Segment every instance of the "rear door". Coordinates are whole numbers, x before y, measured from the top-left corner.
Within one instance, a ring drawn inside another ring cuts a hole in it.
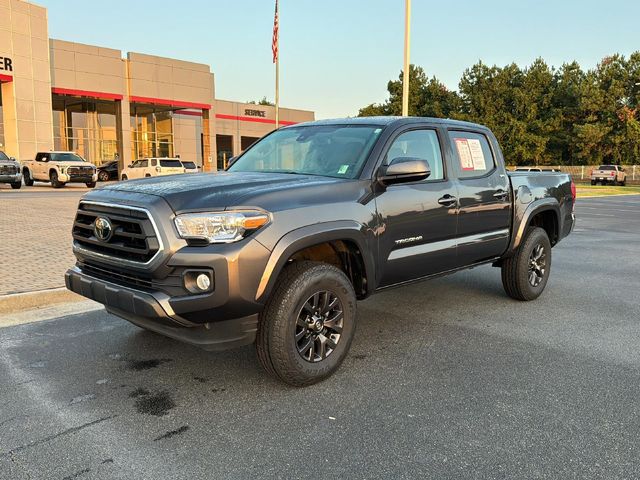
[[[45,180],[49,180],[48,173],[49,165],[47,160],[50,160],[50,156],[45,152],[39,152],[36,156],[35,163],[34,161],[32,171],[34,175],[33,179]]]
[[[448,129],[450,147],[452,152],[454,168],[457,176],[458,198],[459,208],[458,212],[457,241],[458,248],[457,262],[459,267],[466,266],[499,256],[507,249],[510,237],[511,215],[511,202],[510,185],[497,142],[493,136],[482,130],[466,130]]]
[[[445,271],[454,267],[456,262],[456,185],[443,158],[442,146],[446,139],[436,129],[425,126],[412,126],[397,133],[388,145],[384,154],[383,164],[387,164],[396,157],[416,157],[428,161],[432,173],[429,178],[421,181],[387,186],[376,198],[376,206],[381,226],[379,238],[379,264],[381,268],[378,280],[378,287],[384,287]]]

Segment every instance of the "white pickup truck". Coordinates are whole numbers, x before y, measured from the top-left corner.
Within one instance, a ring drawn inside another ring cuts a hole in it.
[[[59,188],[64,187],[66,183],[85,183],[87,187],[92,188],[96,186],[97,178],[97,171],[95,166],[84,159],[76,153],[67,151],[50,151],[48,152],[38,152],[35,159],[31,161],[26,161],[22,163],[22,172],[25,185],[32,186],[34,181],[49,182],[55,188]]]
[[[591,185],[595,185],[599,182],[603,185],[609,184],[625,186],[626,182],[627,174],[623,167],[616,165],[600,165],[598,169],[594,169],[591,174]]]

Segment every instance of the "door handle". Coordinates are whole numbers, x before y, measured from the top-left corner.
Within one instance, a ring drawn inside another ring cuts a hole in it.
[[[438,203],[444,206],[451,206],[457,202],[457,201],[456,197],[448,194],[447,194],[439,199],[438,198]]]
[[[497,190],[492,196],[498,199],[503,199],[507,197],[508,193],[507,191],[501,190]]]

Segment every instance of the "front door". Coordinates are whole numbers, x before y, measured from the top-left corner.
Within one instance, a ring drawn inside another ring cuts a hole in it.
[[[511,214],[510,184],[502,162],[496,161],[499,154],[497,142],[491,140],[484,132],[476,131],[449,130],[448,134],[454,159],[453,163],[458,179],[459,210],[458,219],[458,266],[462,267],[501,256],[508,247],[510,236]]]
[[[446,140],[440,138],[435,128],[413,128],[398,134],[389,147],[384,162],[386,164],[396,157],[415,157],[428,161],[431,172],[430,176],[422,181],[387,186],[376,198],[376,206],[380,222],[379,233],[379,264],[381,268],[378,279],[378,286],[383,287],[445,271],[454,268],[456,260],[456,242],[457,194],[455,181],[450,178],[446,163],[443,159],[441,144]]]

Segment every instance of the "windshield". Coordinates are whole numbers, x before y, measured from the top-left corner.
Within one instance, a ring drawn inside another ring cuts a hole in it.
[[[85,162],[86,160],[74,153],[51,153],[51,161],[58,162]]]
[[[4,152],[0,151],[0,160],[9,160],[9,158]]]
[[[197,168],[194,162],[182,162],[183,166],[188,169],[195,169]]]
[[[257,142],[231,165],[228,170],[234,172],[275,172],[316,175],[354,179],[359,173],[382,128],[377,126],[315,125],[316,126],[295,127],[278,130]]]
[[[183,164],[178,160],[160,160],[160,166],[163,167],[183,167]]]

